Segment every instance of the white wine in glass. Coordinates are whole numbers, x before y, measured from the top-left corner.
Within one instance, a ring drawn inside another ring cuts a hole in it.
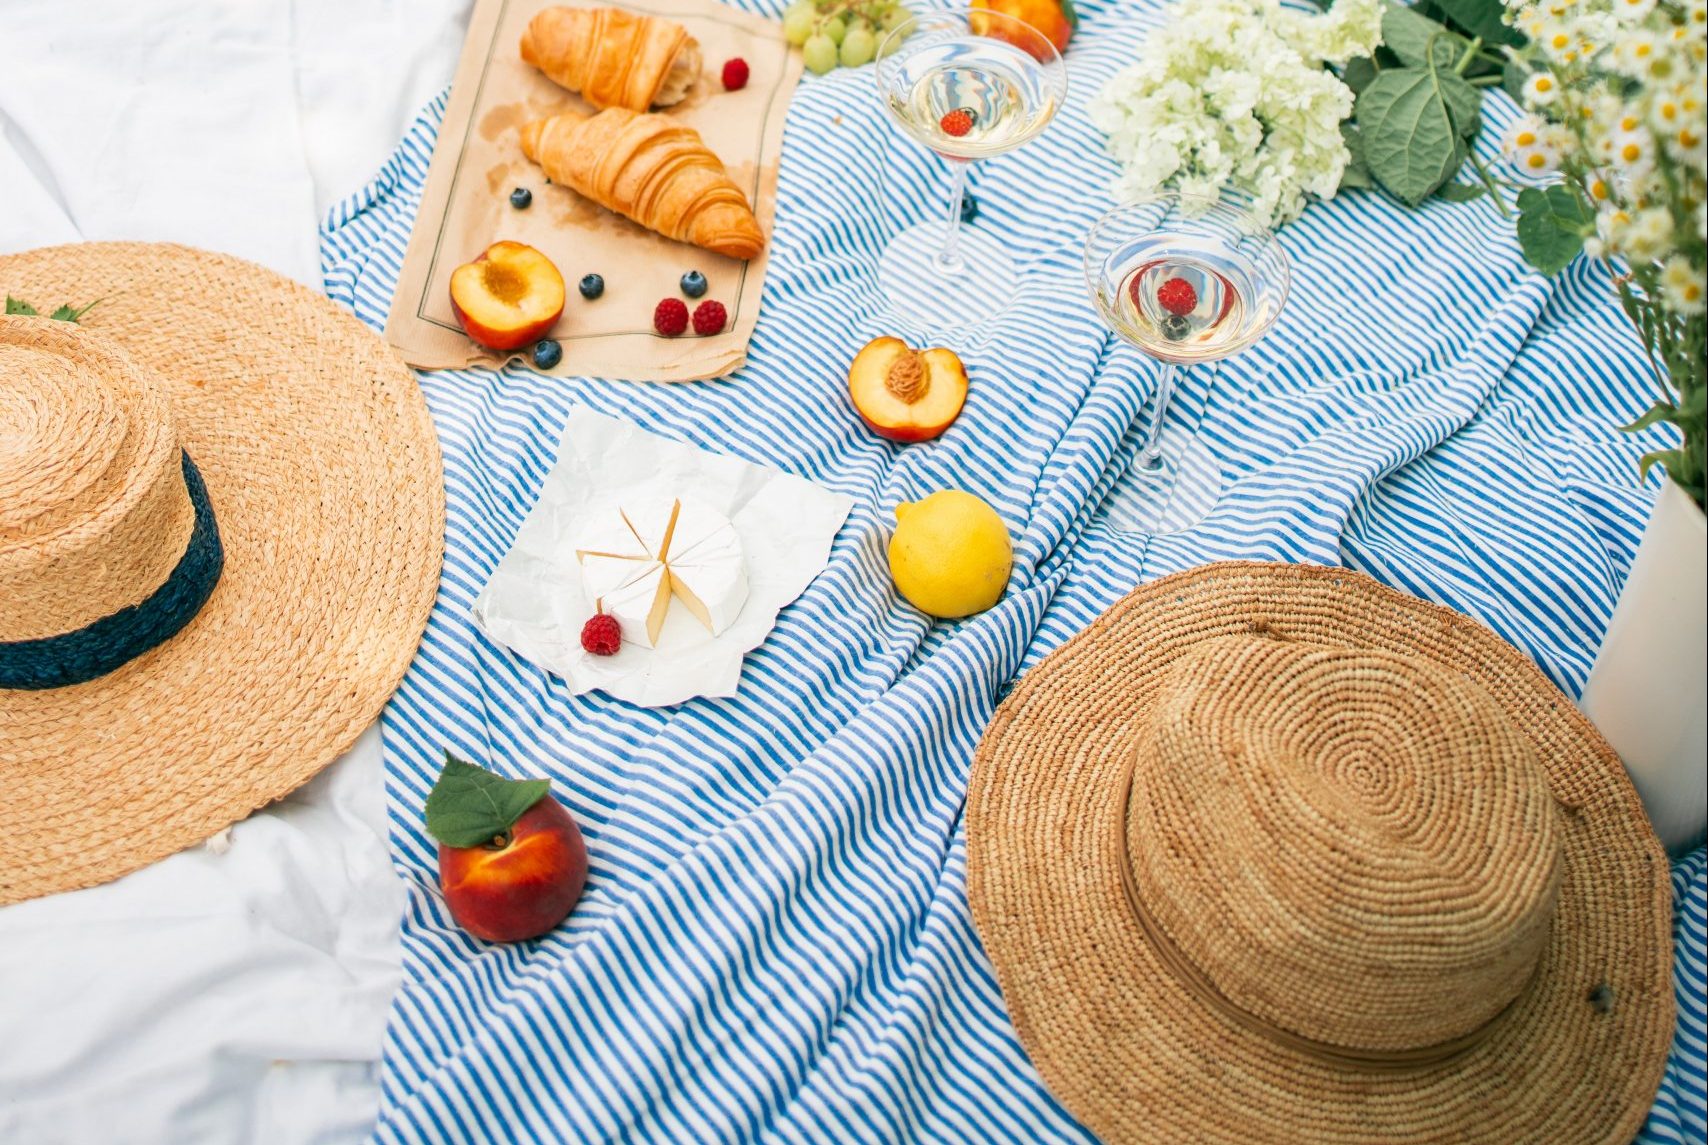
[[[1166,431],[1166,416],[1175,391],[1176,370],[1237,354],[1262,338],[1280,314],[1290,286],[1290,267],[1284,251],[1271,233],[1238,208],[1225,203],[1163,194],[1113,210],[1092,226],[1083,263],[1091,299],[1105,322],[1120,338],[1161,363],[1149,425],[1140,452],[1112,500],[1109,518],[1118,530],[1157,534],[1183,531],[1202,519],[1220,494],[1220,467],[1194,433]]]
[[[922,223],[898,235],[885,251],[879,277],[892,310],[937,329],[956,329],[988,320],[1008,305],[1018,271],[1000,241],[984,233],[963,231],[961,214],[969,163],[1011,151],[1042,133],[1066,98],[1066,68],[1049,39],[1026,23],[989,10],[923,14],[895,28],[878,46],[877,77],[883,105],[907,135],[944,158],[951,167],[951,191],[943,221]]]

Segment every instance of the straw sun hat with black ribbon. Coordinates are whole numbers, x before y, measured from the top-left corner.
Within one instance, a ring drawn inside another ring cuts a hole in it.
[[[1026,675],[999,710],[976,755],[968,804],[969,898],[1020,1039],[1053,1094],[1107,1143],[1487,1143],[1493,1145],[1627,1144],[1645,1118],[1664,1067],[1673,1024],[1668,865],[1614,752],[1525,656],[1473,621],[1341,569],[1224,563],[1165,578],[1135,591]]]
[[[441,463],[433,429],[412,373],[355,318],[290,280],[237,259],[169,245],[81,244],[0,258],[0,290],[41,310],[101,300],[77,324],[40,317],[0,317],[0,904],[106,881],[195,843],[299,786],[352,744],[394,691],[420,639],[439,577],[444,515]]]

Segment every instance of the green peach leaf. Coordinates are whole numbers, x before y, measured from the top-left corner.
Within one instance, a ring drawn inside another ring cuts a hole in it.
[[[456,758],[447,752],[444,770],[426,800],[425,817],[427,832],[445,846],[470,847],[486,843],[506,833],[524,813],[549,794],[549,780],[510,780]]]

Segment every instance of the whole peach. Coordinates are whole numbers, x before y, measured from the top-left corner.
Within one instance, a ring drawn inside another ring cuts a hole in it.
[[[488,844],[469,847],[439,846],[440,883],[454,920],[467,931],[490,942],[509,942],[536,937],[555,927],[567,916],[584,889],[588,865],[587,851],[578,827],[566,809],[548,794],[520,816],[509,832]]]
[[[981,28],[976,12],[982,9],[997,12],[1024,22],[1047,38],[1058,53],[1066,51],[1074,29],[1073,24],[1058,0],[972,0],[971,7],[975,14],[969,25],[976,34],[988,34],[999,39],[1011,39],[1008,29],[987,21],[993,27]],[[1049,55],[1027,37],[1015,45],[1040,57]]]

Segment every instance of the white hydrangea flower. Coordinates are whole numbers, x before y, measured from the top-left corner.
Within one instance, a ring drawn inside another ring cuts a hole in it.
[[[1186,193],[1209,197],[1231,185],[1251,193],[1251,211],[1266,223],[1286,222],[1303,211],[1308,196],[1332,197],[1350,159],[1339,125],[1352,111],[1353,93],[1322,65],[1369,54],[1380,41],[1381,0],[1339,0],[1328,13],[1313,15],[1282,8],[1277,0],[1189,0],[1146,43],[1139,61],[1117,74],[1089,105],[1092,122],[1108,136],[1107,146],[1123,167],[1113,189],[1118,198],[1136,200],[1173,182]]]

